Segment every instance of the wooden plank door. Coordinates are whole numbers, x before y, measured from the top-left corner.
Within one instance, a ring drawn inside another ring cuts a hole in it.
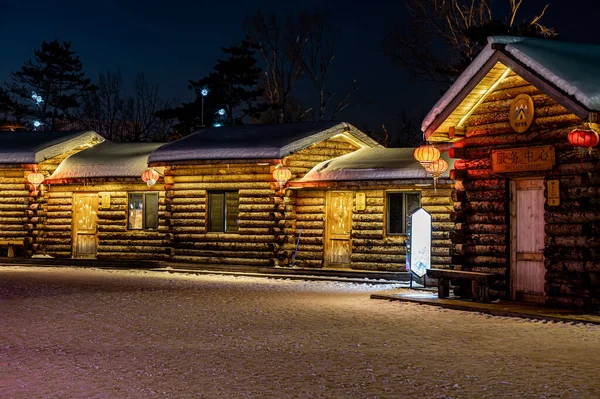
[[[97,222],[98,200],[98,194],[94,193],[74,193],[73,200],[73,258],[95,258],[97,251]]]
[[[325,267],[350,267],[351,245],[352,213],[354,196],[352,192],[328,192],[326,200],[325,263]]]
[[[544,206],[545,202],[544,191],[544,182],[540,179],[534,180],[520,180],[511,182],[511,299],[516,301],[543,303],[544,299],[545,268],[543,255],[544,247]]]

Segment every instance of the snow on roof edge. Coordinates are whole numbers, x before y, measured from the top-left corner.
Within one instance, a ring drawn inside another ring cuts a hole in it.
[[[316,143],[344,133],[352,140],[365,147],[377,147],[381,145],[351,124],[346,122],[334,122],[335,125],[317,132],[288,143],[280,147],[274,146],[268,142],[258,142],[258,144],[264,144],[264,146],[249,147],[236,147],[232,148],[220,147],[196,148],[198,147],[170,149],[170,152],[154,152],[150,155],[148,160],[149,164],[164,163],[173,163],[200,160],[254,159],[276,159],[285,157],[304,149]],[[172,157],[172,153],[177,153],[177,158]],[[171,142],[164,147],[168,147]]]
[[[361,146],[374,147],[380,146],[381,145],[354,126],[346,122],[340,122],[340,123],[330,128],[315,134],[311,135],[282,147],[279,151],[279,157],[282,158],[304,149],[314,144],[331,138],[337,135],[346,133],[354,138]]]
[[[86,130],[74,137],[66,140],[62,142],[43,149],[35,153],[35,162],[36,164],[64,153],[72,149],[86,144],[97,139],[98,144],[105,141],[105,139],[93,130]]]
[[[593,111],[600,111],[600,100],[596,103],[580,90],[581,89],[542,64],[526,54],[521,50],[509,44],[505,48],[506,51],[519,61],[551,83],[569,95],[574,97],[578,101],[586,108]]]
[[[436,103],[424,119],[421,126],[421,131],[424,132],[430,127],[449,105],[452,100],[458,95],[477,73],[491,58],[495,51],[490,46],[486,46],[475,59],[450,87]]]
[[[148,157],[150,153],[166,143],[147,142],[141,143],[130,143],[114,142],[107,140],[102,143],[71,155],[63,161],[47,180],[57,180],[112,177],[121,178],[140,177],[143,172],[148,168]],[[155,168],[160,172],[162,167]]]
[[[318,182],[381,180],[428,179],[432,177],[413,157],[414,148],[385,148],[366,148],[335,158],[321,162],[315,166],[300,179],[294,181],[299,183]],[[450,172],[454,165],[454,159],[450,158],[445,151],[441,156],[449,165],[448,169],[442,174],[441,178],[449,178]],[[395,160],[390,164],[391,159]]]
[[[426,132],[475,75],[492,56],[496,50],[492,48],[494,44],[503,44],[505,52],[513,59],[521,63],[555,87],[573,98],[584,108],[590,111],[600,112],[600,82],[594,74],[592,80],[582,80],[581,76],[577,75],[577,67],[571,68],[569,64],[556,65],[548,55],[558,51],[557,56],[565,58],[564,50],[560,46],[568,46],[569,51],[585,53],[588,59],[594,56],[597,61],[600,46],[595,45],[554,41],[546,39],[511,36],[493,36],[488,38],[488,44],[450,88],[437,102],[424,119],[421,126],[422,131]],[[590,79],[590,74],[588,70],[584,78]],[[580,46],[589,46],[582,50]]]

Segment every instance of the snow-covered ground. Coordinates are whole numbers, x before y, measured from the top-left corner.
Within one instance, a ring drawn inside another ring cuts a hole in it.
[[[204,276],[64,268],[0,267],[0,398],[600,398],[600,326],[536,322],[528,320],[496,317],[411,304],[368,299],[370,294],[391,287],[332,282],[310,282],[242,277]]]

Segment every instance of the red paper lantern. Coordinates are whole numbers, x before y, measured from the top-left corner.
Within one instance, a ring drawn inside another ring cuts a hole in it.
[[[36,189],[41,184],[42,184],[45,178],[43,174],[37,171],[33,172],[35,173],[30,173],[27,177],[27,181],[33,185]]]
[[[440,152],[435,146],[431,145],[424,145],[417,148],[414,152],[414,157],[422,166],[426,168],[434,162],[440,158]]]
[[[438,179],[448,168],[448,163],[440,157],[439,159],[431,163],[426,169],[432,176],[434,179],[434,190],[438,189],[437,188],[437,183]]]
[[[600,139],[598,133],[593,130],[589,129],[575,129],[569,133],[568,138],[569,143],[583,152],[586,148],[590,154],[593,148],[599,143]]]
[[[287,181],[291,178],[292,174],[290,170],[284,167],[280,163],[276,168],[273,173],[273,177],[278,183],[281,189],[285,185]]]
[[[155,184],[158,180],[160,176],[158,172],[151,168],[148,168],[142,175],[142,180],[147,183],[148,187],[150,187]]]

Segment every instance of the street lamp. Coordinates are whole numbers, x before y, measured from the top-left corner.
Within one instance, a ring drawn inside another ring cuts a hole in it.
[[[207,88],[203,88],[200,93],[201,95],[201,127],[204,127],[204,100],[207,95],[208,95],[209,91]]]

